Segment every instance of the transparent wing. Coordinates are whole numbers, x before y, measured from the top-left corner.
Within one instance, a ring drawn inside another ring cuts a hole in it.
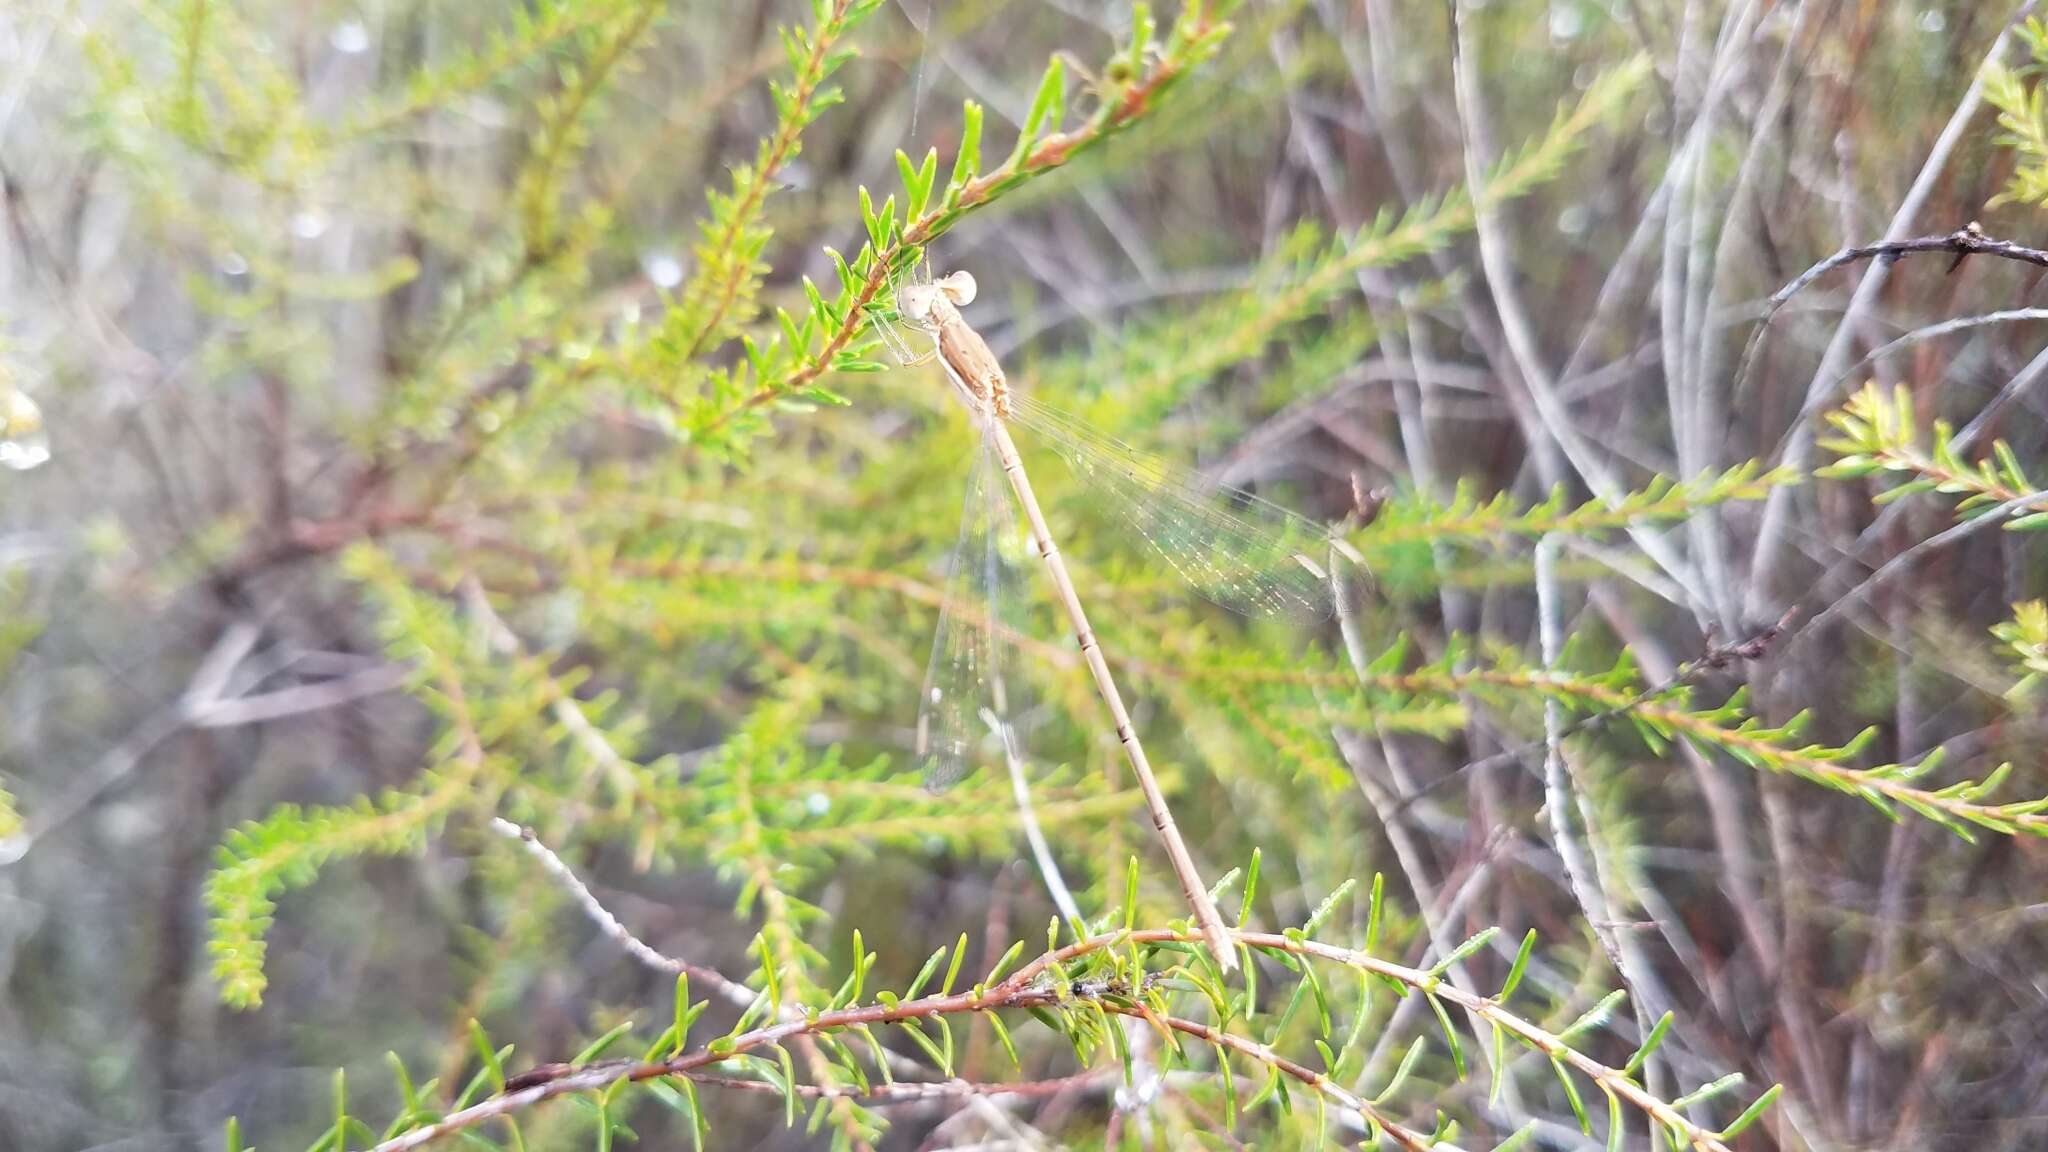
[[[1060,455],[1068,465],[1198,593],[1223,607],[1251,617],[1277,617],[1311,623],[1327,619],[1336,609],[1327,567],[1332,540],[1327,529],[1280,506],[1240,490],[1206,484],[1200,477],[1102,434],[1070,414],[1013,393],[1011,423],[1027,428]]]
[[[1004,764],[1011,701],[1006,652],[1001,636],[1008,583],[999,544],[1000,534],[1016,523],[991,446],[985,439],[971,476],[920,706],[917,752],[924,769],[926,787],[936,793],[982,767]]]

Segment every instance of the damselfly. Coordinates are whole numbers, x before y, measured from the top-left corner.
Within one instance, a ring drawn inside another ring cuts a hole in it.
[[[1226,968],[1235,963],[1224,930],[1175,825],[1007,428],[1016,423],[1042,438],[1192,587],[1215,602],[1246,614],[1316,621],[1331,615],[1340,592],[1325,565],[1340,556],[1355,562],[1358,555],[1315,523],[1248,493],[1206,486],[1193,476],[1098,433],[1073,416],[1012,393],[994,353],[958,312],[976,295],[973,277],[958,271],[942,280],[907,287],[897,295],[902,318],[932,335],[941,366],[982,432],[982,445],[921,703],[919,755],[927,760],[927,783],[941,788],[975,766],[979,748],[1015,760],[1017,745],[1010,723],[1000,635],[1003,567],[996,533],[1016,519],[993,473],[999,469],[1021,505],[1036,549],[1042,557],[1190,905],[1214,954]]]

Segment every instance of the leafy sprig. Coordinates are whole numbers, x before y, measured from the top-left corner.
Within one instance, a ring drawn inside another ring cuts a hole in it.
[[[778,308],[776,333],[763,342],[747,339],[745,363],[713,375],[699,394],[681,399],[677,416],[679,432],[701,450],[716,456],[733,455],[765,428],[764,407],[784,402],[841,403],[843,399],[819,383],[828,372],[876,372],[880,342],[872,326],[893,316],[894,301],[886,290],[907,276],[927,246],[972,213],[994,203],[1011,190],[1055,170],[1146,117],[1175,83],[1216,52],[1231,30],[1210,4],[1186,4],[1162,42],[1147,5],[1136,6],[1131,43],[1119,54],[1120,68],[1106,68],[1093,110],[1074,128],[1060,129],[1066,113],[1065,64],[1057,57],[1042,77],[1030,111],[1007,157],[993,169],[982,169],[980,107],[970,101],[963,110],[962,142],[945,185],[939,186],[937,152],[929,152],[920,163],[898,157],[905,188],[901,206],[893,194],[878,205],[862,190],[862,219],[867,239],[854,260],[832,253],[839,291],[832,300],[807,279],[803,286],[808,305],[799,316]]]
[[[773,130],[759,142],[753,162],[734,169],[730,190],[711,194],[711,216],[704,222],[693,274],[652,338],[652,346],[674,360],[672,395],[685,396],[702,381],[704,353],[719,346],[753,319],[753,302],[767,268],[761,256],[774,232],[763,222],[764,205],[778,186],[781,172],[799,156],[803,132],[826,111],[842,102],[844,93],[827,82],[855,53],[843,40],[881,5],[883,0],[815,0],[811,29],[783,29],[782,43],[791,78],[787,85],[777,84],[770,89],[778,120]]]
[[[2028,59],[2014,67],[1995,60],[1987,63],[1981,76],[1984,99],[1998,111],[1999,142],[2017,154],[2014,169],[2000,193],[1989,202],[1989,208],[2011,203],[2037,205],[2048,204],[2048,98],[2038,80],[2048,68],[2048,26],[2037,16],[2031,16],[2013,30],[2027,50]]]
[[[2022,671],[2022,677],[2007,693],[2014,698],[2024,698],[2036,690],[2043,677],[2048,677],[2048,602],[2036,600],[2015,604],[2013,618],[1992,628],[1993,636],[2007,646],[2010,656]]]
[[[709,1132],[697,1087],[756,1088],[782,1096],[791,1127],[808,1104],[814,1131],[833,1102],[912,1100],[982,1091],[955,1078],[955,1016],[983,1018],[1014,1060],[1020,1052],[1005,1015],[1028,1015],[1066,1044],[1086,1068],[1107,1052],[1128,1077],[1133,1055],[1115,1018],[1136,1020],[1158,1032],[1160,1070],[1188,1068],[1218,1084],[1232,1126],[1274,1105],[1276,1122],[1293,1113],[1292,1093],[1302,1091],[1318,1106],[1311,1122],[1319,1144],[1330,1127],[1332,1106],[1364,1125],[1368,1136],[1417,1152],[1455,1137],[1455,1126],[1440,1117],[1427,1131],[1403,1121],[1396,1099],[1426,1041],[1412,1045],[1401,1069],[1375,1094],[1356,1088],[1359,1037],[1378,990],[1422,999],[1434,1010],[1444,1050],[1463,1070],[1465,1042],[1446,1009],[1456,1008],[1485,1030],[1498,1077],[1510,1042],[1548,1062],[1583,1131],[1596,1131],[1577,1081],[1592,1084],[1609,1100],[1609,1141],[1622,1139],[1624,1108],[1643,1116],[1674,1147],[1724,1152],[1777,1098],[1772,1087],[1720,1128],[1703,1126],[1689,1112],[1741,1082],[1727,1076],[1670,1101],[1645,1088],[1641,1069],[1669,1036],[1670,1017],[1660,1020],[1623,1065],[1607,1064],[1585,1052],[1586,1041],[1612,1018],[1621,996],[1613,993],[1560,1029],[1544,1028],[1506,1006],[1521,985],[1536,939],[1524,937],[1498,993],[1488,997],[1447,982],[1446,972],[1488,946],[1495,933],[1478,933],[1425,969],[1377,956],[1373,943],[1382,909],[1376,880],[1363,949],[1326,943],[1315,936],[1350,887],[1331,896],[1305,926],[1280,932],[1235,931],[1238,946],[1296,975],[1287,1011],[1258,1014],[1251,988],[1231,989],[1189,930],[1137,927],[1129,906],[1103,918],[1122,928],[1090,932],[1061,945],[1056,921],[1044,953],[1015,967],[1025,948],[1018,940],[979,978],[964,966],[969,940],[935,951],[902,990],[867,993],[878,959],[856,935],[850,970],[834,991],[776,1011],[766,990],[728,1031],[704,1042],[692,1036],[709,1003],[691,999],[688,977],[679,978],[673,1023],[647,1043],[618,1028],[572,1060],[510,1075],[508,1056],[477,1029],[474,1044],[483,1064],[469,1090],[441,1113],[423,1105],[402,1065],[396,1066],[404,1107],[375,1152],[426,1147],[565,1095],[595,1101],[604,1117],[631,1085],[644,1084],[684,1115],[697,1142]],[[906,1038],[944,1079],[928,1086],[898,1085],[877,1033],[890,1030]],[[1305,996],[1316,1003],[1316,1064],[1287,1054],[1280,1045]],[[1357,1014],[1342,1035],[1324,989],[1327,972],[1346,972],[1358,981]],[[809,1040],[828,1055],[823,1081],[799,1082],[788,1048]],[[1262,1086],[1245,1096],[1236,1089],[1236,1064],[1253,1068]],[[603,1050],[629,1041],[642,1051],[640,1058],[599,1060]],[[336,1123],[358,1124],[343,1108]]]
[[[1986,801],[2008,778],[2012,766],[2001,763],[1981,779],[1966,779],[1936,789],[1917,783],[1942,767],[1945,757],[1939,748],[1911,764],[1887,763],[1855,768],[1880,733],[1869,727],[1841,745],[1806,740],[1811,715],[1804,711],[1774,726],[1749,712],[1744,690],[1715,707],[1694,706],[1692,687],[1682,684],[1645,698],[1634,662],[1626,654],[1604,673],[1586,674],[1518,668],[1504,656],[1495,667],[1459,670],[1454,661],[1438,663],[1427,669],[1376,679],[1366,695],[1387,705],[1397,704],[1403,693],[1505,692],[1555,700],[1578,713],[1612,713],[1623,718],[1653,751],[1660,752],[1680,738],[1708,753],[1719,752],[1753,769],[1787,775],[1862,799],[1894,821],[1910,811],[1974,842],[1977,829],[2004,835],[2048,835],[2048,797],[1997,804]],[[1390,699],[1374,695],[1384,689],[1398,694]],[[1462,658],[1468,654],[1461,646],[1453,656]]]
[[[2042,494],[2026,476],[2015,453],[2003,439],[1993,442],[1991,454],[1973,461],[1962,458],[1955,447],[1955,431],[1945,420],[1933,421],[1924,446],[1911,395],[1902,385],[1888,397],[1873,382],[1860,390],[1839,409],[1826,417],[1838,434],[1821,442],[1821,446],[1838,454],[1835,462],[1817,470],[1819,476],[1846,479],[1909,472],[1911,478],[1878,492],[1874,502],[1883,504],[1916,494],[1930,492],[1961,497],[1954,508],[1960,520],[1993,514],[2009,516],[2003,527],[2014,532],[2048,529],[2048,511],[2032,511],[2031,506]]]
[[[1306,321],[1323,313],[1330,301],[1354,287],[1360,271],[1392,267],[1445,248],[1475,227],[1478,206],[1492,207],[1525,197],[1561,176],[1602,125],[1612,122],[1649,73],[1647,59],[1639,58],[1600,74],[1577,101],[1560,107],[1545,130],[1503,156],[1484,185],[1484,205],[1475,205],[1467,189],[1458,187],[1398,209],[1389,206],[1351,234],[1327,239],[1311,224],[1298,228],[1248,278],[1246,284],[1194,309],[1124,331],[1113,349],[1093,349],[1047,366],[1033,381],[1055,393],[1095,391],[1081,381],[1114,381],[1115,426],[1148,426],[1197,385],[1230,367],[1249,362]],[[1371,331],[1354,325],[1350,341]]]

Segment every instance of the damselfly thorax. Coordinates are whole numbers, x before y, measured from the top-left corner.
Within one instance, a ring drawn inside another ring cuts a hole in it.
[[[1011,415],[1008,383],[1000,364],[982,337],[961,316],[959,308],[973,302],[978,290],[973,275],[958,270],[941,279],[909,286],[898,292],[898,313],[908,322],[934,335],[937,354],[952,380],[975,410],[1005,421]]]

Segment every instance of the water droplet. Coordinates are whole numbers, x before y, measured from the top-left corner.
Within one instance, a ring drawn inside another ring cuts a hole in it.
[[[370,47],[370,36],[368,30],[362,22],[352,19],[335,26],[330,35],[330,42],[334,49],[345,54],[360,54]]]
[[[221,272],[230,277],[239,277],[248,273],[249,267],[247,260],[238,253],[234,252],[229,252],[222,255],[217,261],[217,265]]]
[[[19,471],[31,469],[49,461],[50,452],[40,409],[26,394],[0,381],[0,388],[6,389],[0,396],[0,466]]]
[[[942,689],[935,685],[929,690],[929,699],[931,704],[936,705],[942,702],[943,694]]]
[[[658,287],[664,289],[675,288],[683,279],[683,270],[681,264],[674,256],[666,253],[652,253],[643,257],[643,267],[650,280]]]
[[[1568,206],[1560,212],[1557,222],[1557,229],[1563,234],[1576,237],[1584,234],[1590,225],[1591,213],[1585,204],[1574,204]]]
[[[1576,38],[1584,31],[1585,21],[1585,14],[1574,0],[1568,0],[1563,3],[1554,3],[1551,7],[1549,17],[1549,28],[1552,38],[1559,40],[1571,40]]]
[[[293,236],[303,240],[311,240],[319,237],[328,229],[329,221],[325,213],[316,208],[300,210],[292,216],[290,226]]]
[[[831,809],[831,798],[821,791],[814,791],[806,797],[806,810],[814,817],[824,817]]]
[[[1946,28],[1946,15],[1939,10],[1929,9],[1920,13],[1916,22],[1917,27],[1923,32],[1933,34],[1943,32]]]

